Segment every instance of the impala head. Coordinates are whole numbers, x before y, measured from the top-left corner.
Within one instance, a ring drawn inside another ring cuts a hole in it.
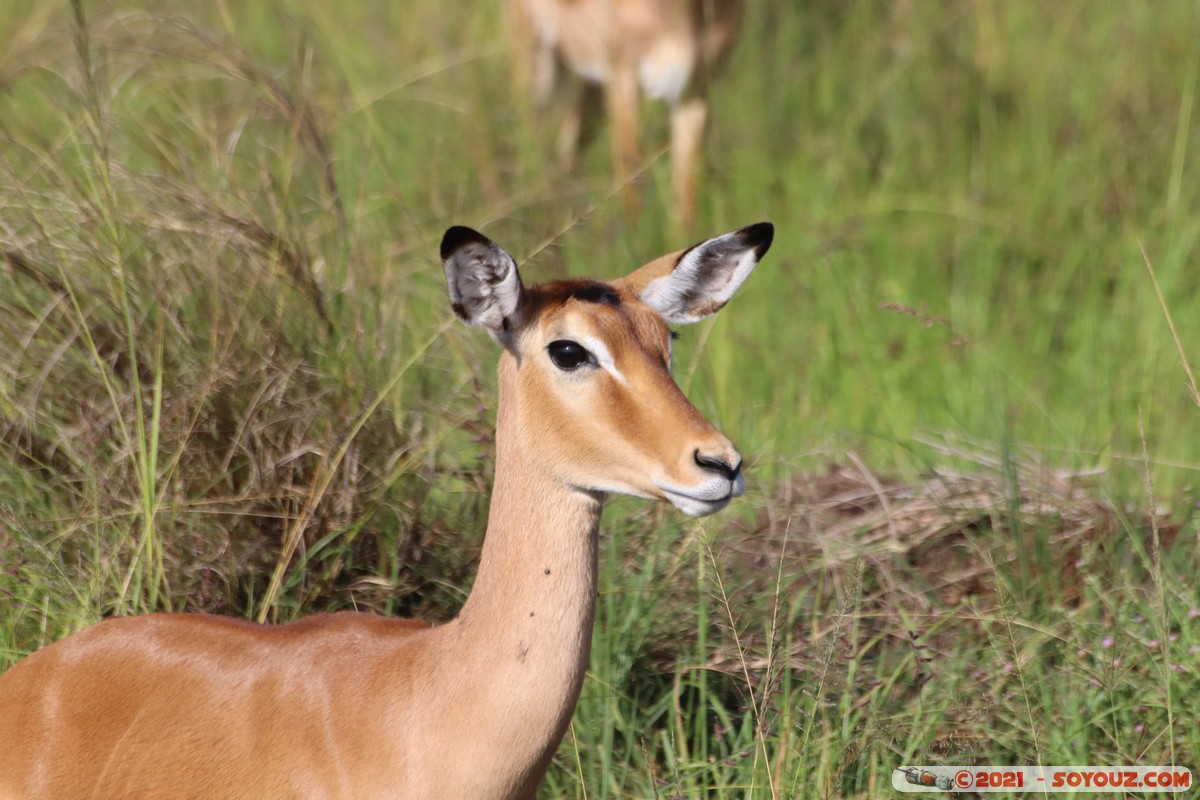
[[[688,401],[671,377],[671,333],[667,325],[696,322],[723,308],[773,241],[773,226],[761,222],[662,257],[615,281],[574,280],[524,287],[512,256],[483,235],[466,227],[449,228],[440,248],[453,309],[465,323],[486,328],[506,350],[501,360],[501,409],[503,433],[522,454],[563,484],[589,493],[615,492],[667,500],[688,514],[705,515],[718,510],[744,491],[741,454]]]

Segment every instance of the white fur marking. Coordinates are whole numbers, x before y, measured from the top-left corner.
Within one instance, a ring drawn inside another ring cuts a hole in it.
[[[607,371],[623,384],[627,384],[627,380],[617,367],[611,353],[603,341],[594,337],[581,337],[580,341],[596,359],[599,366]]]
[[[638,71],[641,85],[647,96],[652,99],[664,101],[673,105],[679,100],[691,79],[695,58],[694,49],[685,42],[669,39],[660,43],[639,62]]]
[[[716,237],[698,245],[684,255],[671,273],[647,283],[639,298],[671,322],[684,323],[696,322],[705,315],[695,315],[685,304],[686,299],[704,299],[719,306],[727,303],[757,264],[758,258],[754,248],[748,247],[738,252],[735,248],[737,232]],[[701,274],[701,265],[714,257],[712,251],[728,248],[727,257]],[[697,295],[698,288],[703,290]]]

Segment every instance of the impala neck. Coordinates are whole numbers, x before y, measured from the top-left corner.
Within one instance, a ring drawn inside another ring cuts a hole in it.
[[[603,497],[575,490],[556,481],[518,442],[519,415],[515,363],[507,351],[501,358],[498,414],[496,471],[486,535],[476,581],[457,621],[466,658],[478,661],[493,689],[492,701],[504,707],[511,721],[524,720],[529,726],[520,729],[544,733],[548,760],[571,717],[588,662],[595,606],[597,575],[597,536]]]
[[[517,621],[522,630],[534,620],[539,628],[547,625],[582,626],[584,659],[590,636],[596,586],[596,539],[602,506],[601,497],[568,488],[543,471],[514,444],[511,428],[505,424],[505,391],[501,390],[495,475],[486,534],[476,581],[459,617],[467,624],[505,625]]]

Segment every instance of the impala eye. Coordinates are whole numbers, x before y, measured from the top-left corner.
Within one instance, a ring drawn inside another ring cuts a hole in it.
[[[548,345],[549,355],[555,366],[564,371],[570,371],[576,369],[592,360],[591,355],[586,349],[574,341],[566,340],[555,340]]]

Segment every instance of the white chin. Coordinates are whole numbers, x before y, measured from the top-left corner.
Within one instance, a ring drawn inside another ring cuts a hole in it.
[[[699,517],[710,515],[724,508],[729,502],[730,497],[719,501],[705,501],[675,496],[670,496],[670,501],[679,509],[690,516]]]
[[[733,497],[740,496],[744,491],[744,478],[740,473],[734,482],[723,480],[712,480],[684,491],[659,483],[658,487],[672,504],[685,513],[692,516],[706,516],[724,508]]]
[[[724,508],[729,502],[733,495],[728,495],[722,498],[713,500],[698,498],[672,491],[666,489],[665,494],[667,498],[674,506],[688,515],[698,517],[710,515]]]

